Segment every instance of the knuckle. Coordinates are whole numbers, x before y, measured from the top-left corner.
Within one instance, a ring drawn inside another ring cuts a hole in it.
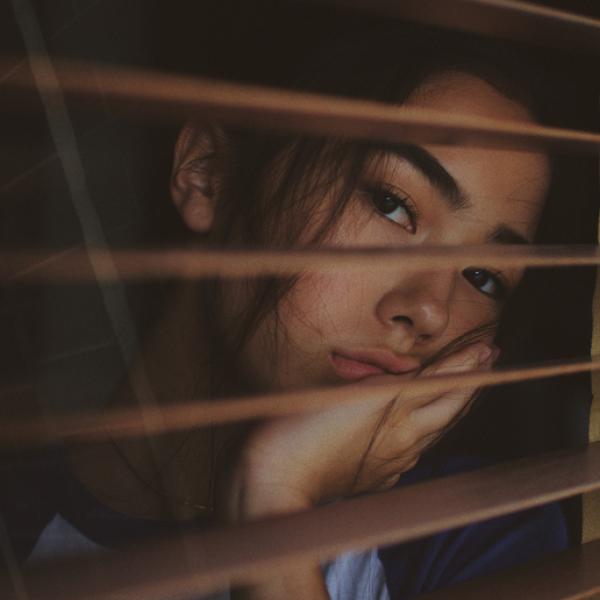
[[[411,458],[407,464],[406,470],[410,470],[415,467],[418,462],[420,458],[420,454],[418,454]]]
[[[419,437],[416,432],[414,427],[411,427],[407,424],[399,428],[397,437],[399,445],[403,448],[409,448],[413,447],[417,444]]]

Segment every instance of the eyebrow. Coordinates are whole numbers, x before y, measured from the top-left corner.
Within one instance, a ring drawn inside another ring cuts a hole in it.
[[[490,235],[488,239],[492,242],[502,244],[531,244],[533,242],[506,225],[499,225]]]
[[[471,206],[471,204],[455,179],[435,157],[421,146],[409,144],[385,144],[379,148],[384,151],[395,155],[407,161],[415,168],[435,187],[442,192],[443,197],[448,201],[450,208],[454,211],[467,208]]]
[[[452,210],[459,210],[468,208],[472,205],[468,198],[461,189],[458,183],[435,157],[421,146],[410,144],[385,144],[380,146],[381,150],[395,155],[407,161],[420,172],[434,186],[441,191],[443,196],[448,202]],[[495,228],[488,238],[490,242],[509,245],[522,244],[526,245],[533,244],[530,240],[507,225],[501,224]]]

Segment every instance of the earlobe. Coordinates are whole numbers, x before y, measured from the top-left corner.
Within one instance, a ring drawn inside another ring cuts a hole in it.
[[[211,229],[214,215],[214,210],[212,206],[204,195],[196,191],[191,190],[189,193],[184,194],[178,207],[181,217],[186,225],[193,231],[199,233],[203,233],[207,232]]]
[[[187,124],[181,132],[176,145],[171,183],[171,193],[172,199],[184,222],[193,232],[203,233],[210,231],[214,219],[215,205],[221,177],[225,151],[225,137],[222,131],[212,127]]]

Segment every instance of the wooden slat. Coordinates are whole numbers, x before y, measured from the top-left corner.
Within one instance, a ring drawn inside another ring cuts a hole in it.
[[[219,588],[230,583],[250,583],[266,578],[272,573],[301,561],[328,560],[342,552],[402,542],[547,503],[600,487],[600,444],[594,444],[585,450],[564,452],[522,460],[422,483],[380,494],[365,496],[320,507],[310,511],[237,526],[148,543],[129,551],[104,555],[101,563],[79,559],[38,569],[25,578],[30,599],[100,599],[112,593],[121,600],[142,598],[146,600],[183,597]]]
[[[587,542],[594,540],[600,540],[600,491],[586,496],[582,499],[582,541]],[[591,378],[591,385],[592,397],[589,411],[588,434],[588,442],[600,441],[600,377],[597,372]],[[600,351],[600,277],[597,277],[594,293],[592,310],[591,352]],[[600,179],[597,185],[597,192],[600,192]],[[600,156],[597,165],[600,169]]]
[[[64,92],[83,100],[105,100],[136,117],[149,116],[170,116],[180,120],[190,117],[210,118],[251,127],[320,135],[393,142],[412,142],[520,148],[554,148],[595,153],[600,146],[600,138],[598,134],[474,116],[452,115],[436,111],[314,94],[296,92],[139,70],[54,60],[53,64]],[[25,98],[34,93],[59,93],[51,81],[34,82],[28,74],[20,71],[2,85],[2,96],[10,103],[16,93]],[[30,57],[31,69],[36,72],[36,62],[42,58]]]
[[[210,424],[302,413],[326,409],[336,405],[375,401],[379,402],[384,394],[389,394],[390,399],[401,393],[410,393],[414,395],[441,393],[449,389],[472,388],[592,371],[600,370],[600,356],[590,360],[565,362],[514,369],[501,369],[490,371],[474,371],[462,374],[424,377],[392,384],[388,383],[337,386],[296,392],[210,401],[191,401],[171,404],[158,408],[147,407],[142,411],[128,408],[107,410],[76,415],[58,416],[52,421],[46,413],[42,422],[31,415],[24,419],[0,421],[0,445],[19,446],[37,446],[64,439],[74,439],[81,441],[103,438],[108,431],[114,437],[126,437],[183,430]]]
[[[556,48],[600,54],[600,20],[531,3],[511,0],[311,0],[323,3],[339,5],[349,8],[451,29],[505,39]]]
[[[432,593],[419,596],[419,600],[493,600],[519,599],[536,600],[574,600],[583,598],[600,597],[600,541],[594,541],[552,556],[542,560],[529,562],[515,568],[477,579]]]
[[[596,266],[600,265],[600,247],[593,245],[537,245],[511,246],[492,244],[467,246],[428,246],[389,248],[279,250],[275,251],[234,250],[165,249],[129,250],[83,249],[79,247],[53,254],[26,251],[0,252],[0,281],[16,283],[55,282],[89,282],[122,280],[137,281],[166,278],[176,278],[184,280],[218,276],[223,277],[247,277],[265,275],[291,275],[306,271],[314,272],[376,270],[380,271],[413,270],[461,269],[471,266],[506,268]]]

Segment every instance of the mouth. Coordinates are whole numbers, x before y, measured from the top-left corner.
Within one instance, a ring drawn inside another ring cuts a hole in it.
[[[409,356],[399,356],[387,350],[371,350],[357,351],[335,350],[330,353],[330,361],[337,376],[348,381],[357,381],[372,376],[386,374],[400,375],[418,369],[420,365],[419,361]]]

